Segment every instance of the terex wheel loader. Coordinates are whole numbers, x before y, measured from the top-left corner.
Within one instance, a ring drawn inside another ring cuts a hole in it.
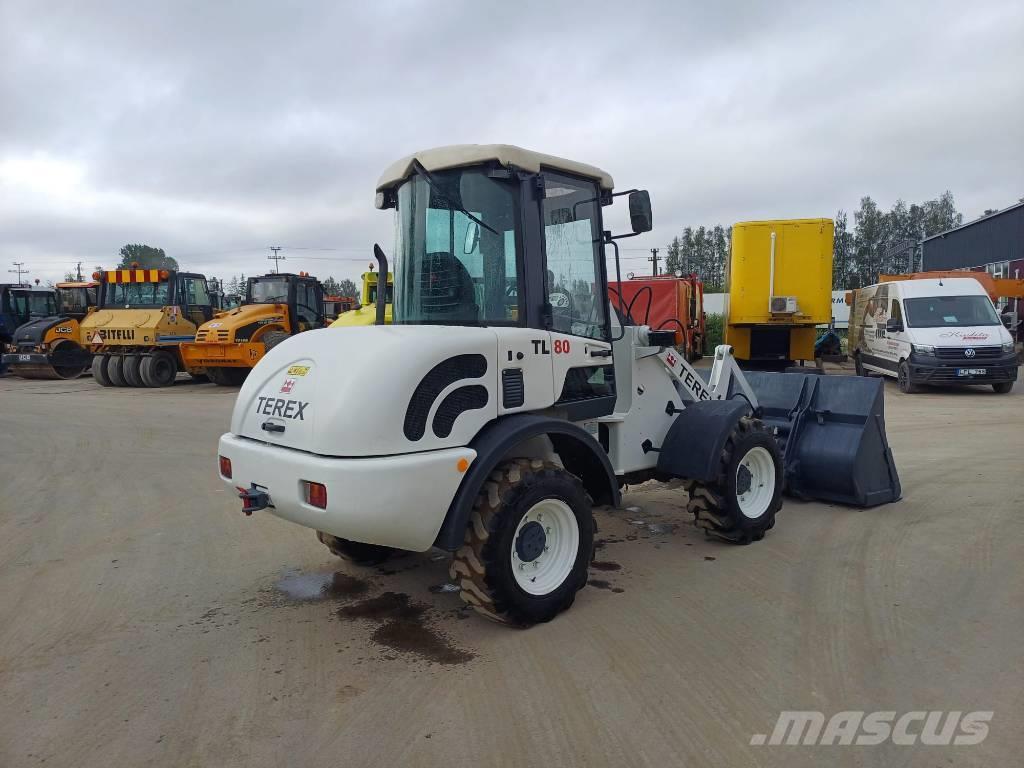
[[[219,473],[238,492],[246,513],[262,510],[313,529],[332,552],[351,560],[377,563],[395,549],[422,551],[434,546],[454,552],[450,573],[468,604],[487,617],[522,625],[549,620],[570,606],[586,582],[595,540],[591,504],[618,504],[624,483],[683,478],[696,524],[720,539],[743,544],[759,540],[774,526],[783,491],[871,505],[898,498],[899,488],[884,432],[879,381],[782,373],[760,382],[763,397],[739,371],[727,346],[719,346],[707,381],[673,348],[675,330],[654,330],[615,315],[607,298],[605,245],[617,250],[616,238],[651,230],[652,214],[647,191],[614,192],[611,176],[598,168],[505,145],[465,145],[423,151],[387,168],[377,185],[377,207],[397,210],[393,323],[385,326],[380,302],[377,326],[312,331],[289,339],[264,356],[239,391],[229,431],[219,441]],[[604,228],[602,209],[627,194],[632,232],[616,236]],[[849,379],[855,389],[822,386],[825,380]],[[389,271],[386,254],[375,245],[380,275]]]
[[[92,355],[82,340],[80,322],[96,308],[98,282],[63,282],[56,285],[57,310],[47,316],[33,319],[17,328],[7,354],[3,356],[3,362],[13,374],[25,378],[60,379],[74,379],[83,374],[91,365]]]
[[[225,386],[239,386],[267,351],[291,336],[301,332],[325,326],[325,307],[322,287],[316,278],[303,273],[297,274],[276,273],[248,279],[244,304],[230,311],[220,313],[199,328],[194,342],[182,344],[181,353],[187,369],[204,369],[212,382]]]
[[[202,369],[186,368],[180,354],[180,345],[194,340],[198,326],[212,318],[213,310],[205,276],[199,274],[133,267],[94,273],[92,277],[100,282],[99,307],[82,321],[82,338],[93,353],[92,370],[94,379],[102,386],[166,387],[173,384],[179,371],[185,370],[196,379],[204,376]]]

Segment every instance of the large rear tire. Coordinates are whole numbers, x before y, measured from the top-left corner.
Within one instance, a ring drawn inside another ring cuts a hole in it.
[[[357,565],[366,566],[377,565],[387,560],[396,550],[390,547],[353,541],[334,536],[322,531],[317,531],[317,537],[332,553],[342,559]]]
[[[110,357],[107,355],[96,354],[93,358],[91,369],[93,378],[100,386],[107,387],[113,386],[107,374],[107,367]]]
[[[462,599],[479,613],[494,620],[524,626],[548,621],[571,606],[577,593],[587,582],[588,570],[594,551],[594,524],[590,500],[579,479],[555,464],[537,459],[514,459],[503,464],[494,471],[476,500],[463,545],[456,553],[450,569],[450,577],[460,585]]]
[[[686,487],[690,495],[687,510],[694,515],[694,524],[719,539],[740,544],[761,540],[774,525],[776,515],[782,505],[783,463],[776,440],[760,420],[744,416],[731,431],[720,456],[717,477],[711,482],[688,481]]]
[[[141,378],[145,385],[152,388],[170,386],[174,384],[177,372],[177,362],[171,354],[163,351],[158,351],[148,355],[144,356],[140,368]]]
[[[229,386],[233,387],[242,385],[251,369],[247,368],[212,367],[205,369],[210,381],[219,386]]]
[[[125,357],[122,368],[122,373],[127,385],[133,387],[144,387],[145,385],[141,378],[140,367],[142,360],[140,355],[134,354]]]
[[[272,330],[265,333],[262,337],[265,349],[265,353],[270,351],[274,347],[278,345],[289,338],[289,335],[283,331],[276,330]]]
[[[1012,390],[1013,386],[1013,381],[1009,382],[1001,382],[992,384],[992,387],[995,393],[1000,394],[1007,394]]]
[[[116,355],[111,355],[107,365],[106,370],[111,386],[118,387],[122,387],[127,386],[123,370],[125,356],[118,354]]]

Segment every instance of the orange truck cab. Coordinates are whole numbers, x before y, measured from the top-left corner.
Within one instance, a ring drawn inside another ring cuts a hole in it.
[[[205,369],[210,380],[219,385],[238,386],[268,350],[295,334],[325,325],[325,307],[322,287],[316,278],[306,274],[275,273],[248,279],[242,305],[228,311],[217,313],[214,318],[199,328],[194,342],[181,345],[181,353],[187,367]]]

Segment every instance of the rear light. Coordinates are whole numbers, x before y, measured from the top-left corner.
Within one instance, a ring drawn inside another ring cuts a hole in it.
[[[223,456],[219,456],[219,464],[220,474],[227,479],[232,479],[232,469],[231,460],[228,458]]]
[[[327,505],[327,490],[325,485],[313,482],[303,481],[306,502],[312,506],[325,509]]]

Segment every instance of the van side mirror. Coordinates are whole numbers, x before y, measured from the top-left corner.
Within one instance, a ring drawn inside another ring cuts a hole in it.
[[[887,333],[892,333],[901,332],[904,330],[904,326],[901,320],[897,318],[888,318],[885,328]]]
[[[630,193],[628,199],[631,224],[633,233],[637,234],[651,231],[653,224],[652,211],[649,193],[647,190],[639,190]]]

